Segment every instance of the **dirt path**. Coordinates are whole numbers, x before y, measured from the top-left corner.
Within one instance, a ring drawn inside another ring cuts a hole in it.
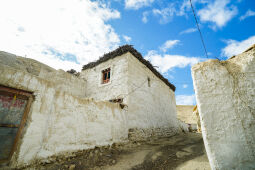
[[[118,146],[114,146],[110,148],[98,148],[92,151],[88,152],[83,152],[72,158],[69,158],[65,160],[58,160],[54,163],[51,163],[43,165],[39,165],[35,167],[30,167],[29,169],[65,169],[82,169],[105,170],[126,170],[130,169],[135,170],[154,170],[158,169],[163,170],[167,169],[190,170],[210,170],[209,163],[205,151],[201,134],[193,133],[188,133],[167,138],[153,139],[144,142],[134,143],[128,143],[124,145]]]

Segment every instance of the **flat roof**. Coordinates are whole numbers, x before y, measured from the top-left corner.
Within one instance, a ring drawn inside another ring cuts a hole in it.
[[[83,66],[82,70],[84,70],[92,68],[102,63],[114,58],[122,55],[128,52],[129,52],[143,64],[154,73],[154,75],[158,77],[161,80],[174,91],[176,90],[176,87],[172,84],[157,71],[149,61],[145,60],[139,52],[131,45],[124,45],[119,47],[113,51],[109,52],[110,53],[105,54],[96,61],[95,62],[91,62]]]

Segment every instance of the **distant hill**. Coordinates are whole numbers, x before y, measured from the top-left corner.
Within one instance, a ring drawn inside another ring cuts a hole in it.
[[[177,110],[177,118],[183,121],[188,124],[197,124],[196,116],[193,113],[193,108],[196,106],[192,105],[178,105],[176,106]]]
[[[56,71],[56,70],[44,64],[33,59],[17,56],[13,54],[2,51],[0,51],[0,65],[2,64],[16,69],[25,71],[37,76],[41,73],[40,72],[42,69],[47,72],[52,72]]]

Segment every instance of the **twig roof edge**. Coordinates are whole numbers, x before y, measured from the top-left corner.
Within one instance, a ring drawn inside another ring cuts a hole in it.
[[[174,91],[176,90],[176,87],[172,84],[157,71],[149,61],[145,60],[139,52],[131,45],[123,45],[112,51],[106,54],[105,54],[96,61],[95,62],[91,62],[83,66],[82,70],[84,70],[92,68],[102,63],[114,58],[118,56],[120,56],[128,52],[129,52],[135,57],[143,64],[154,73],[154,75],[158,77],[161,80]]]

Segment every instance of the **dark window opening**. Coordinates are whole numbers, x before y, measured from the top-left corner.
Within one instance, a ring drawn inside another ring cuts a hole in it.
[[[108,73],[108,79],[110,79],[110,70]]]
[[[110,102],[117,103],[123,103],[123,98],[119,98],[117,99],[113,99],[109,100]]]
[[[108,83],[110,80],[110,68],[103,70],[102,73],[102,84]]]
[[[114,103],[119,103],[119,104],[121,108],[122,109],[127,106],[124,104],[123,103],[123,98],[118,98],[116,99],[112,99],[108,101]]]

